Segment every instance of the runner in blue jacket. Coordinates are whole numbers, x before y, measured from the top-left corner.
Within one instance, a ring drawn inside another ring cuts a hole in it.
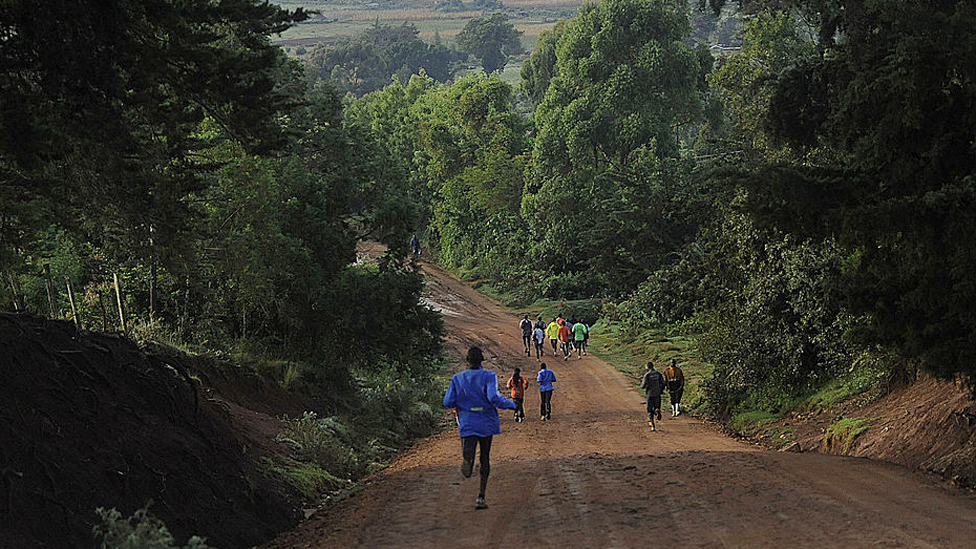
[[[496,373],[482,369],[483,354],[480,348],[474,346],[469,349],[466,358],[470,368],[454,375],[443,401],[445,407],[457,408],[459,431],[462,442],[462,475],[468,479],[472,473],[476,448],[480,447],[480,491],[476,503],[476,509],[486,509],[485,494],[490,468],[490,450],[493,435],[500,433],[500,423],[497,408],[516,410],[515,403],[499,394]]]
[[[554,373],[548,369],[546,363],[541,363],[539,372],[537,376],[537,381],[540,385],[541,417],[541,421],[546,421],[551,419],[551,401],[554,388],[553,383],[557,381]]]

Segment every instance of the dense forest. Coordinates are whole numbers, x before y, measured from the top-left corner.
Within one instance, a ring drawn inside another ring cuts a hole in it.
[[[49,2],[42,17],[28,1],[0,6],[0,110],[0,300],[5,308],[69,317],[85,327],[115,328],[113,275],[119,277],[131,334],[196,347],[290,362],[334,410],[354,410],[370,391],[398,391],[399,405],[381,408],[393,418],[406,408],[431,421],[432,413],[409,403],[431,388],[440,363],[441,320],[419,303],[423,282],[405,263],[406,242],[417,231],[436,260],[465,277],[483,279],[528,303],[538,297],[603,299],[605,318],[633,327],[667,326],[693,333],[714,370],[706,384],[708,407],[725,416],[745,402],[769,407],[853,369],[870,368],[898,378],[921,368],[944,378],[976,375],[976,250],[974,246],[976,87],[976,7],[963,2],[910,3],[796,0],[702,1],[703,13],[734,7],[745,26],[742,51],[720,58],[694,39],[693,11],[684,0],[604,0],[544,34],[522,68],[522,85],[513,88],[491,72],[518,48],[503,32],[500,52],[474,53],[488,71],[453,77],[448,68],[457,51],[419,41],[414,27],[385,27],[313,53],[306,62],[290,60],[268,38],[308,16],[252,0],[170,1]],[[356,243],[378,240],[390,249],[377,266],[356,263]],[[381,70],[367,75],[341,68],[352,55],[370,57]]]
[[[5,2],[0,9],[2,115],[0,119],[0,269],[3,275],[2,307],[73,320],[80,328],[122,330],[140,341],[155,340],[192,352],[203,351],[267,369],[289,388],[314,397],[320,414],[336,414],[364,428],[357,450],[370,451],[428,432],[437,418],[432,408],[442,362],[440,318],[420,303],[422,280],[402,260],[421,210],[398,197],[410,193],[408,176],[389,163],[369,132],[344,121],[342,95],[331,85],[310,83],[304,67],[270,42],[269,37],[308,15],[251,0],[205,1],[136,0],[119,2],[54,2],[40,14],[31,2]],[[375,264],[357,262],[356,243],[365,239],[387,244],[389,252]],[[364,474],[369,459],[353,468]]]

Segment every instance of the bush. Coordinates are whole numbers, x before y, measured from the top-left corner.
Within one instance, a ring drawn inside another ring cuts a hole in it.
[[[286,429],[277,436],[276,440],[288,446],[292,451],[297,461],[314,464],[325,470],[332,470],[333,474],[347,478],[359,477],[366,470],[373,457],[367,450],[354,448],[354,436],[352,430],[338,418],[334,416],[319,418],[315,412],[307,411],[300,418],[289,420]]]
[[[94,512],[101,518],[101,523],[93,526],[92,530],[95,537],[101,540],[100,549],[182,549],[210,549],[204,539],[196,536],[191,537],[185,546],[178,545],[162,520],[151,515],[147,510],[151,502],[144,507],[138,510],[130,518],[122,518],[121,513],[114,508],[110,509],[98,508]]]

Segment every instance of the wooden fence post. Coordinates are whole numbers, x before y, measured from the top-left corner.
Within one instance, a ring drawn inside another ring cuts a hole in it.
[[[77,329],[82,329],[81,321],[78,315],[78,311],[75,300],[74,295],[73,288],[69,277],[65,277],[66,286],[67,286],[68,295],[72,313],[72,318],[75,325]]]
[[[124,334],[127,330],[123,303],[119,280],[117,273],[113,273],[114,285],[117,300],[118,308],[119,315],[121,324],[121,329]]]
[[[19,285],[13,272],[8,271],[8,279],[12,294],[12,301],[15,312],[22,312],[25,308],[20,296],[20,290]]]
[[[43,269],[46,289],[47,293],[49,309],[49,317],[52,319],[58,319],[59,314],[56,297],[54,290],[49,264],[45,264]]]

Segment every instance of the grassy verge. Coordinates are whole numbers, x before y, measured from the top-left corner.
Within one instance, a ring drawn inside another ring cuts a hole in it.
[[[871,425],[877,418],[860,418],[855,417],[841,419],[830,426],[825,433],[822,448],[822,452],[836,454],[848,454],[855,439],[870,429]]]
[[[884,376],[884,369],[860,364],[846,373],[833,379],[821,387],[803,394],[778,398],[775,405],[762,405],[745,401],[725,425],[735,433],[774,447],[784,446],[794,441],[795,426],[785,424],[805,421],[820,415],[835,412],[843,406],[859,408],[871,403],[882,395],[880,379]],[[852,421],[840,420],[825,437],[823,451],[833,453],[846,453],[850,448],[850,443],[864,430],[854,433],[848,442],[846,429],[853,426]]]

